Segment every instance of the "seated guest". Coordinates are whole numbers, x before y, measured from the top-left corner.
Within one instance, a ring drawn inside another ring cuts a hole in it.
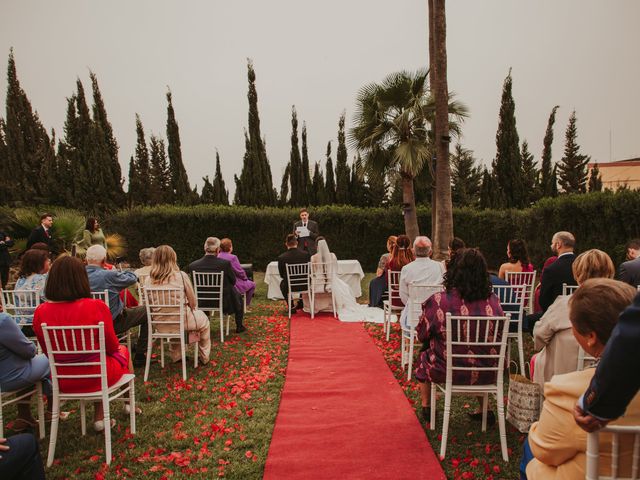
[[[444,271],[444,265],[440,262],[435,261],[430,258],[432,250],[432,242],[427,236],[419,236],[414,240],[413,249],[416,257],[414,261],[404,266],[401,271],[400,277],[399,292],[402,302],[406,305],[409,299],[409,285],[416,283],[434,285],[438,285],[442,284]],[[405,307],[401,315],[401,325],[407,327],[408,315],[408,309]]]
[[[640,284],[640,256],[637,255],[640,250],[640,240],[632,240],[627,244],[626,255],[627,261],[620,264],[616,275],[616,279],[624,282],[636,287]]]
[[[506,272],[533,272],[533,265],[530,263],[525,241],[518,239],[513,239],[508,242],[507,249],[507,256],[509,260],[507,263],[503,263],[500,267],[498,276],[502,279],[506,279]]]
[[[534,458],[526,466],[526,475],[529,480],[544,479],[576,480],[585,478],[586,448],[586,433],[575,424],[573,414],[574,406],[591,381],[595,369],[590,369],[554,376],[545,386],[545,400],[539,421],[532,425],[525,446],[525,461],[532,454]],[[599,358],[602,353],[620,314],[633,299],[636,289],[624,283],[604,278],[586,280],[569,300],[570,319],[576,340],[589,355]],[[629,476],[633,442],[623,436],[620,442],[620,476]],[[636,395],[623,418],[615,423],[621,425],[636,425],[640,423],[640,396]],[[601,475],[609,475],[611,444],[611,437],[605,436],[600,438],[601,450]]]
[[[444,276],[445,292],[434,293],[423,305],[423,312],[416,330],[419,339],[423,344],[415,375],[420,384],[423,417],[428,421],[430,417],[430,383],[443,383],[446,378],[446,312],[455,315],[488,316],[502,316],[503,312],[498,297],[493,293],[485,259],[478,249],[460,249],[454,261]],[[454,383],[483,384],[495,382],[495,372],[472,371],[455,370]],[[481,419],[482,413],[471,414],[473,419]],[[495,422],[495,417],[491,411],[489,423]]]
[[[235,317],[236,327],[236,333],[241,333],[247,330],[243,323],[243,319],[244,311],[241,296],[234,287],[236,277],[230,262],[218,257],[220,246],[220,240],[216,237],[208,237],[204,244],[204,256],[200,259],[193,262],[186,268],[187,272],[224,272],[223,279],[223,310],[224,314],[233,313]],[[206,301],[200,301],[200,308],[209,308],[218,307],[218,305],[213,305]]]
[[[462,249],[466,248],[465,242],[458,237],[455,237],[450,240],[448,247],[448,258],[445,262],[445,268],[448,269],[448,264],[454,260],[457,252]]]
[[[0,438],[0,478],[6,479],[31,480],[45,480],[45,473],[42,459],[39,448],[39,443],[33,434],[29,433],[23,433],[7,438]]]
[[[636,259],[636,258],[640,257],[640,239],[636,238],[631,240],[627,243],[625,248],[626,252],[625,258],[627,261]]]
[[[579,346],[573,334],[569,317],[569,300],[571,296],[559,295],[535,326],[533,333],[535,350],[540,350],[532,359],[532,366],[533,380],[542,387],[556,374],[561,374],[576,371],[577,365]],[[614,266],[612,260],[604,251],[593,249],[580,254],[573,263],[572,271],[578,285],[582,285],[587,280],[593,278],[613,278],[614,272]]]
[[[167,245],[162,245],[155,249],[151,271],[145,282],[145,287],[161,286],[183,290],[186,314],[184,327],[185,331],[196,331],[199,335],[199,360],[205,365],[209,363],[211,346],[210,333],[210,322],[206,313],[197,309],[197,303],[192,284],[188,275],[180,271],[177,262],[177,256],[173,248]],[[178,342],[172,342],[170,348],[170,355],[173,362],[181,361],[181,354]],[[174,323],[165,327],[167,333],[173,333],[179,330]],[[167,321],[175,321],[179,319],[170,315],[162,318]],[[159,331],[166,332],[159,327]]]
[[[12,317],[5,313],[0,313],[0,391],[4,392],[24,389],[32,387],[35,383],[43,381],[43,392],[51,399],[51,384],[49,380],[50,371],[48,359],[44,354],[37,354],[36,345],[25,336]],[[29,403],[18,403],[18,416],[14,424],[14,430],[18,431],[37,426],[37,422],[32,416]],[[51,408],[51,400],[47,405]]]
[[[572,285],[576,285],[572,272],[572,264],[575,258],[574,250],[575,242],[575,238],[571,233],[562,231],[554,234],[551,241],[551,248],[554,254],[558,256],[557,260],[547,267],[543,272],[540,283],[540,292],[539,301],[542,311],[527,316],[523,326],[526,331],[532,332],[535,324],[551,305],[555,300],[557,296],[562,294],[563,288],[563,284]]]
[[[389,236],[387,240],[386,246],[388,253],[386,253],[381,256],[377,267],[376,276],[369,284],[369,307],[382,307],[383,298],[387,290],[387,276],[384,274],[386,266],[391,256],[397,237],[395,236]]]
[[[20,268],[18,274],[18,279],[15,285],[15,291],[39,291],[41,303],[46,300],[44,293],[48,273],[51,263],[48,251],[31,249],[25,252],[21,259]],[[20,315],[32,314],[34,309],[20,309]],[[28,317],[23,320],[28,324],[32,324],[32,317]],[[28,335],[32,334],[28,331]]]
[[[152,261],[155,249],[154,247],[148,247],[140,250],[139,254],[139,258],[143,266],[133,272],[139,277],[144,276],[149,276],[151,269]]]
[[[293,233],[286,236],[285,244],[287,251],[278,256],[278,271],[282,279],[280,284],[280,288],[285,301],[287,302],[289,291],[289,287],[287,275],[287,264],[298,264],[307,263],[310,261],[310,257],[309,253],[298,249],[298,242],[297,238]],[[297,309],[303,309],[303,304],[302,299],[299,299],[297,303],[291,305],[291,312],[295,313]],[[288,309],[286,313],[288,316]]]
[[[226,260],[230,262],[236,276],[235,288],[240,295],[246,294],[246,300],[247,306],[249,306],[256,287],[256,283],[249,279],[245,271],[239,261],[237,256],[233,254],[233,248],[232,241],[228,238],[222,238],[220,245],[220,251],[218,254],[218,258]]]
[[[540,292],[540,283],[538,283],[534,291],[534,312],[540,312],[542,309],[539,302]],[[545,261],[541,270],[541,276],[543,275],[545,270],[549,266],[556,261],[558,257],[555,255],[547,258]]]
[[[90,292],[101,292],[107,289],[109,300],[109,307],[112,315],[114,328],[117,335],[125,333],[136,326],[140,326],[139,334],[135,349],[136,353],[133,362],[135,366],[145,366],[146,359],[145,354],[147,346],[148,331],[146,307],[140,306],[133,308],[125,308],[120,295],[121,291],[138,282],[137,276],[132,272],[107,269],[106,256],[106,249],[100,245],[92,245],[86,251],[86,270],[89,280]]]
[[[384,270],[383,276],[388,276],[388,271],[396,272],[400,272],[404,266],[415,260],[415,255],[411,248],[411,242],[408,236],[404,235],[399,235],[396,240],[396,244],[394,246],[389,260]],[[392,302],[393,306],[399,307],[403,307],[404,305],[400,298],[394,298]]]
[[[125,346],[119,344],[114,328],[114,324],[111,313],[103,301],[91,299],[91,291],[88,276],[80,259],[66,255],[58,258],[52,265],[45,290],[47,302],[39,306],[34,313],[33,327],[39,342],[45,354],[47,353],[42,324],[54,327],[67,326],[97,325],[103,321],[105,338],[106,356],[107,384],[110,386],[118,382],[123,375],[133,371],[129,352]],[[59,378],[59,389],[66,393],[77,393],[92,392],[101,388],[100,377],[79,379]],[[62,366],[57,369],[59,376],[68,373],[96,374],[99,370],[98,366]],[[99,432],[105,429],[102,402],[95,402],[94,429]],[[95,354],[88,354],[86,359],[78,358],[78,354],[67,360],[71,363],[76,363],[84,361],[95,361]],[[66,335],[68,345],[73,345],[73,338],[70,331]],[[97,330],[94,334],[96,346],[98,343]],[[60,357],[59,361],[64,361],[64,357]],[[114,418],[111,423],[115,424]]]

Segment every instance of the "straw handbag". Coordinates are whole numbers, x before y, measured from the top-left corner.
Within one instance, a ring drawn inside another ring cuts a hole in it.
[[[531,425],[539,419],[541,403],[541,394],[539,385],[533,382],[526,377],[517,373],[517,363],[516,366],[516,374],[509,373],[510,381],[508,391],[508,399],[506,419],[510,423],[518,430],[523,433],[527,433]]]

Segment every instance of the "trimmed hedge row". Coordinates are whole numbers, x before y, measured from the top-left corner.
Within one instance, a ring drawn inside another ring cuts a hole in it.
[[[556,230],[568,230],[576,235],[578,252],[594,247],[607,251],[617,264],[623,260],[625,243],[631,238],[640,236],[640,192],[625,191],[614,194],[610,192],[564,196],[553,199],[546,199],[526,210],[491,210],[455,209],[454,214],[455,235],[464,239],[468,245],[479,247],[485,255],[490,266],[496,267],[506,260],[506,242],[512,238],[524,238],[527,242],[532,260],[537,269],[550,254],[549,246],[551,237]],[[173,246],[177,252],[180,265],[185,265],[202,255],[204,239],[209,236],[228,237],[234,241],[234,251],[242,262],[252,262],[255,268],[262,270],[284,250],[284,238],[293,228],[293,224],[298,218],[298,208],[255,208],[236,206],[215,206],[201,205],[193,207],[160,206],[119,211],[105,219],[107,231],[121,233],[128,242],[130,261],[137,262],[137,252],[144,247],[166,243]],[[360,261],[365,271],[374,271],[379,257],[385,250],[386,237],[404,231],[401,208],[377,208],[367,209],[345,206],[327,206],[311,209],[310,216],[319,223],[321,233],[339,258],[354,258]],[[418,207],[419,229],[428,235],[431,230],[431,213],[429,208]]]

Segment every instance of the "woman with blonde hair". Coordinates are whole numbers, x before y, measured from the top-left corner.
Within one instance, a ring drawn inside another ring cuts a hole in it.
[[[532,358],[531,365],[532,377],[535,382],[542,386],[555,375],[576,371],[579,350],[579,346],[573,335],[569,318],[569,296],[559,295],[535,326],[533,332],[535,350],[541,350]],[[591,249],[580,254],[574,261],[572,266],[573,276],[580,287],[587,279],[597,278],[613,278],[615,271],[614,265],[610,257],[603,251],[596,249]]]
[[[185,331],[196,331],[199,335],[199,359],[205,365],[209,362],[211,346],[210,333],[210,323],[206,314],[202,311],[197,309],[197,303],[193,287],[188,275],[180,270],[177,264],[177,255],[173,248],[167,245],[161,245],[155,249],[149,276],[145,282],[145,287],[155,287],[159,286],[182,289],[184,293],[186,316]],[[178,344],[172,343],[170,349],[170,355],[173,362],[180,362],[181,356]]]

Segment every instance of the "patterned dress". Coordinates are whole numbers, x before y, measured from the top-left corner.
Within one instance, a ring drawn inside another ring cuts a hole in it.
[[[438,383],[446,382],[446,314],[472,316],[503,316],[503,311],[498,297],[493,293],[486,299],[468,302],[462,299],[456,288],[446,292],[440,292],[433,295],[423,304],[423,312],[417,327],[418,338],[423,344],[418,365],[415,371],[416,379],[421,382]],[[496,382],[496,373],[491,371],[453,370],[453,382],[459,384],[489,384]],[[468,352],[464,352],[462,346],[454,347],[454,353],[481,353],[480,349],[486,349],[487,347],[470,348]],[[481,364],[476,362],[476,366],[494,366],[486,363],[495,360],[480,360]],[[456,365],[460,366],[460,361],[456,360]]]

